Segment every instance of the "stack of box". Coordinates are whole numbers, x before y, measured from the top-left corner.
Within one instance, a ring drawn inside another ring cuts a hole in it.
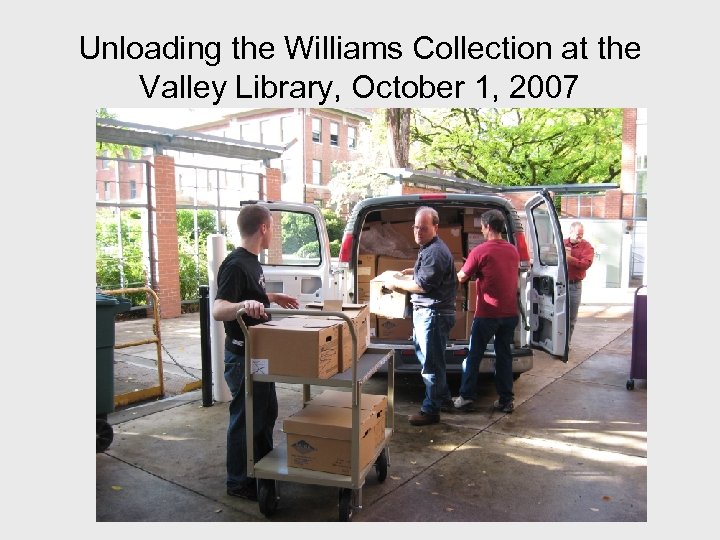
[[[287,448],[288,466],[337,474],[347,475],[351,474],[352,430],[352,392],[328,390],[313,399],[305,408],[284,420],[283,429],[287,437]],[[360,400],[359,444],[359,465],[361,469],[369,465],[380,445],[384,442],[387,410],[387,397],[361,393]]]
[[[358,258],[357,273],[358,286],[357,297],[357,303],[367,303],[369,300],[370,291],[369,286],[370,281],[376,276],[377,255],[373,254],[361,253]]]
[[[253,326],[248,329],[251,345],[251,373],[262,374],[318,378],[323,379],[329,378],[338,373],[341,329],[341,321],[320,319],[288,317]]]

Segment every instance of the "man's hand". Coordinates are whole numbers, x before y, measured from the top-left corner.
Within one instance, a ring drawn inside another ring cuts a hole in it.
[[[289,295],[280,293],[272,293],[268,295],[271,302],[273,302],[286,309],[299,309],[299,301],[295,298]]]
[[[265,312],[265,307],[261,302],[254,300],[248,300],[240,302],[238,310],[244,307],[248,316],[252,318],[259,319],[267,320],[268,316]]]

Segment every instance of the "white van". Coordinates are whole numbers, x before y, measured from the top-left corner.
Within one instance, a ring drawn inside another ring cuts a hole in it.
[[[518,299],[521,316],[513,344],[513,371],[515,379],[533,367],[533,349],[542,349],[566,362],[568,355],[568,325],[567,268],[560,224],[549,193],[540,187],[519,210],[502,192],[484,193],[440,193],[369,198],[359,202],[353,209],[346,226],[338,262],[332,262],[325,224],[317,206],[296,203],[264,202],[274,213],[278,246],[261,254],[268,292],[283,292],[297,297],[302,305],[327,299],[340,299],[349,303],[366,303],[369,299],[369,280],[384,270],[399,270],[413,266],[417,251],[412,234],[415,210],[421,206],[431,206],[438,211],[440,218],[439,234],[452,250],[458,270],[471,248],[484,241],[479,231],[479,215],[490,209],[498,209],[506,218],[506,239],[518,247],[521,260],[518,278]],[[395,372],[419,372],[420,365],[414,353],[411,319],[383,319],[372,316],[370,331],[372,348],[391,348],[396,350]],[[457,306],[456,321],[446,353],[448,373],[459,373],[468,348],[468,334],[472,318],[474,300],[471,285],[460,286]],[[491,341],[479,368],[480,373],[494,374],[494,349]],[[286,237],[282,238],[281,223],[292,224]],[[299,238],[291,231],[304,230],[305,238]]]

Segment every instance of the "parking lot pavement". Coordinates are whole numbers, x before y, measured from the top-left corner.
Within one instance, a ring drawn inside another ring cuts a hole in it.
[[[516,407],[514,414],[493,412],[494,388],[491,378],[482,378],[476,411],[469,413],[443,413],[439,424],[419,428],[408,425],[407,415],[417,411],[424,389],[420,376],[397,376],[394,384],[395,430],[388,445],[390,460],[387,478],[381,483],[370,473],[361,491],[363,508],[354,512],[353,521],[438,522],[646,522],[647,518],[647,386],[639,383],[634,391],[626,390],[631,354],[632,304],[605,296],[605,303],[589,294],[581,312],[567,364],[540,352],[535,354],[533,369],[515,381]],[[104,522],[194,521],[325,522],[338,520],[338,488],[281,481],[278,485],[280,499],[277,513],[269,520],[259,512],[258,504],[229,497],[225,494],[225,432],[228,417],[227,402],[204,407],[198,390],[110,413],[115,435],[110,448],[96,456],[96,520]],[[281,415],[275,430],[275,446],[286,444],[281,419],[302,407],[302,394],[299,385],[277,384]],[[171,349],[171,325],[176,323],[182,336],[175,344],[192,352],[188,337],[195,330],[191,315],[163,322],[163,335]],[[371,394],[387,391],[387,377],[378,373],[363,388]],[[454,392],[459,381],[450,379]]]

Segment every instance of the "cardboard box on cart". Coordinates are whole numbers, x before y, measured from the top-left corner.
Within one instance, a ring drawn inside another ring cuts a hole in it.
[[[365,304],[355,304],[343,303],[339,300],[327,300],[323,303],[315,302],[306,304],[308,309],[321,309],[324,311],[340,311],[344,313],[352,320],[356,335],[357,343],[357,357],[359,358],[367,349],[370,343],[370,320],[369,307]],[[353,348],[352,338],[347,323],[343,320],[336,319],[331,317],[329,320],[336,320],[342,324],[342,332],[340,333],[339,354],[339,373],[351,368],[353,356]]]
[[[317,378],[326,379],[338,373],[340,322],[330,320],[286,317],[282,319],[274,320],[248,328],[251,344],[251,369],[253,373]]]
[[[287,434],[287,466],[350,476],[352,463],[352,408],[311,404],[283,421],[283,431]],[[359,427],[359,468],[364,468],[372,461],[377,447],[377,435],[376,426],[380,420],[372,410],[361,409]]]
[[[376,446],[383,442],[385,435],[385,428],[387,424],[387,408],[388,404],[386,395],[379,395],[362,393],[360,397],[360,406],[362,410],[369,410],[377,417],[377,422],[373,429],[374,434],[376,441]],[[318,405],[349,408],[352,407],[352,391],[327,390],[311,399],[310,405]]]

